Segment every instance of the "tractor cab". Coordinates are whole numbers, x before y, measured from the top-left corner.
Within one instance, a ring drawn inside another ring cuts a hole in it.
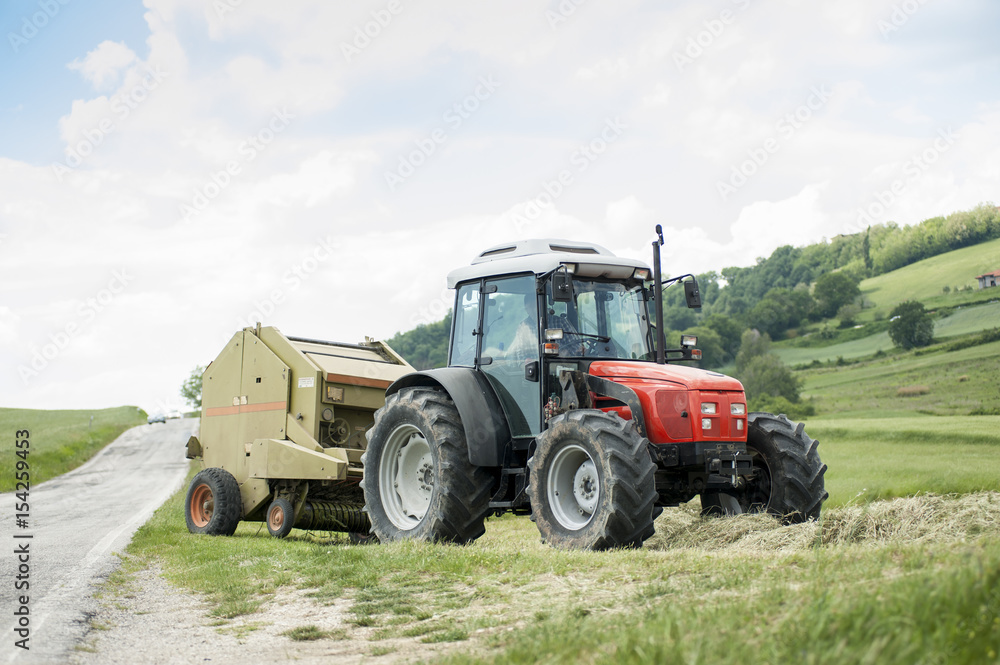
[[[473,368],[483,373],[499,397],[514,438],[534,438],[544,430],[549,419],[570,407],[573,396],[565,394],[563,381],[568,373],[578,378],[583,375],[613,375],[617,368],[635,365],[629,374],[639,376],[656,361],[653,271],[643,262],[620,258],[601,246],[558,240],[530,240],[492,247],[479,255],[470,266],[452,272],[448,278],[449,286],[457,290],[448,366]],[[687,337],[680,348],[668,351],[677,360],[700,359],[695,338]],[[697,376],[701,370],[679,369],[681,376]],[[730,378],[724,382],[729,390],[743,390]],[[617,400],[602,396],[608,405]],[[655,380],[663,380],[662,370]],[[618,412],[631,418],[627,411]]]

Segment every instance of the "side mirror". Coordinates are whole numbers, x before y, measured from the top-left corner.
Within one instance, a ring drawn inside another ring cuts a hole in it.
[[[688,308],[701,308],[702,306],[699,287],[696,279],[692,277],[690,281],[684,282],[684,286],[686,303]]]
[[[552,280],[553,300],[556,302],[571,302],[573,298],[572,276],[567,270],[559,270],[552,274]]]

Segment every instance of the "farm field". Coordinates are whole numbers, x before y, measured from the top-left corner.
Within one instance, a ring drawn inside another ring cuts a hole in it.
[[[967,415],[975,411],[1000,414],[1000,390],[995,379],[1000,373],[1000,341],[953,351],[939,350],[922,355],[911,352],[872,360],[852,365],[821,368],[799,372],[804,379],[803,397],[812,401],[819,414],[836,414],[842,418],[930,415]]]
[[[215,608],[208,620],[220,630],[238,634],[267,629],[272,600],[292,592],[309,601],[298,626],[275,637],[279,640],[311,640],[320,654],[336,649],[389,661],[410,656],[423,645],[449,645],[435,662],[536,663],[739,663],[751,650],[760,663],[810,662],[807,653],[824,663],[993,662],[1000,651],[1000,498],[996,491],[869,501],[830,473],[834,495],[820,522],[784,526],[769,517],[701,518],[697,502],[663,511],[655,534],[641,550],[592,553],[559,551],[542,544],[529,518],[508,516],[488,520],[486,535],[467,547],[421,543],[355,546],[344,535],[295,532],[285,541],[270,538],[257,524],[242,524],[234,537],[192,536],[184,526],[182,492],[174,497],[137,534],[129,550],[125,571],[156,564],[175,585],[205,594]],[[894,442],[864,447],[869,427],[889,425],[867,421],[814,427],[825,440],[820,448],[832,469],[859,455],[865,459],[849,469],[865,487],[905,489],[913,469],[899,465]],[[941,488],[963,491],[967,484],[948,485],[973,463],[996,457],[995,443],[978,442],[980,457],[947,455],[951,441],[929,450],[948,465]],[[129,593],[127,571],[114,576],[106,594]]]
[[[73,469],[90,459],[96,452],[133,426],[145,424],[147,415],[132,405],[100,410],[45,410],[0,408],[0,430],[12,436],[17,430],[26,429],[30,430],[30,450],[28,459],[32,484],[37,484]],[[4,464],[0,473],[0,492],[12,491],[15,487],[13,464]]]

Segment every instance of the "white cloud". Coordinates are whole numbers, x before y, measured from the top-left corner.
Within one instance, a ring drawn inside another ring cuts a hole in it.
[[[84,78],[92,83],[96,89],[105,89],[119,80],[123,70],[133,64],[137,58],[136,54],[122,42],[104,41],[82,59],[77,59],[69,63],[68,67],[73,70],[80,71]]]

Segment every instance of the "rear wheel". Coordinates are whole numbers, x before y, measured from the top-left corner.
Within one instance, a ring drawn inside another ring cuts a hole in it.
[[[465,543],[475,540],[485,532],[484,521],[488,508],[492,476],[485,470],[470,463],[465,435],[457,408],[447,393],[437,389],[420,387],[405,389],[388,397],[385,406],[376,412],[374,426],[368,433],[368,447],[362,459],[366,472],[361,484],[365,494],[365,507],[372,524],[372,532],[382,542],[408,539]]]
[[[208,468],[198,473],[192,481],[186,496],[185,507],[187,527],[191,533],[215,535],[233,535],[240,520],[242,507],[239,486],[235,479],[229,472],[219,468]]]
[[[532,505],[532,518],[538,526],[543,542],[559,548],[602,550],[620,547],[638,547],[654,533],[653,521],[657,513],[653,505],[657,497],[654,479],[655,467],[647,450],[647,440],[639,435],[631,424],[612,414],[594,410],[574,410],[550,420],[548,429],[539,437],[536,452],[528,462],[529,472],[528,494]]]
[[[819,518],[822,504],[828,496],[824,486],[824,475],[827,468],[821,461],[817,451],[818,443],[805,433],[803,424],[790,421],[786,416],[752,412],[748,417],[747,451],[752,457],[753,475],[742,488],[720,492],[707,492],[702,494],[702,514],[713,515],[767,512],[780,518],[787,523],[796,523]]]

